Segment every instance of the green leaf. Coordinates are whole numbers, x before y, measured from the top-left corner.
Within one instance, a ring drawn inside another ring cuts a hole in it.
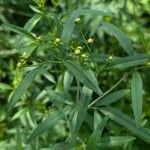
[[[132,105],[135,118],[135,121],[138,126],[141,122],[142,108],[142,92],[143,88],[141,75],[137,72],[134,72],[132,76],[131,89],[131,91]]]
[[[16,135],[17,141],[16,139],[17,143],[17,150],[23,150],[22,142],[22,138],[19,127],[17,130],[17,137]]]
[[[134,53],[134,49],[131,42],[123,32],[118,28],[114,25],[110,23],[106,22],[102,22],[102,27],[109,33],[110,33],[115,36],[115,37],[119,42],[120,44],[124,49],[127,53],[129,55],[133,55]]]
[[[148,60],[148,55],[144,54],[134,54],[136,55],[120,58],[114,58],[114,60],[112,60],[112,61],[108,66],[106,69],[122,69],[120,70],[124,69],[134,66],[146,64],[146,63]]]
[[[30,18],[26,24],[25,23],[24,29],[28,31],[31,31],[40,20],[43,16],[44,15],[39,14],[35,14],[31,19]]]
[[[22,28],[15,25],[7,24],[6,23],[1,25],[4,27],[2,28],[13,31],[14,32],[24,36],[30,39],[35,40],[36,40],[36,37],[32,34],[26,30]]]
[[[24,29],[29,32],[32,30],[42,17],[42,15],[41,14],[37,14],[35,15],[30,19],[29,20],[26,24],[25,23]],[[26,38],[27,37],[20,37],[18,40],[17,44],[16,48],[17,46],[17,51],[20,52],[20,50],[23,46],[21,45],[26,45],[24,44],[29,43]]]
[[[66,101],[68,100],[64,97],[64,95],[54,91],[50,89],[47,90],[47,95],[51,98],[50,101],[53,102],[56,106],[60,106],[60,104],[72,104],[70,105],[74,104],[70,101]]]
[[[23,50],[21,47],[19,48],[20,52],[23,52],[21,53],[26,52],[26,58],[28,58],[37,47],[37,44],[35,43],[30,43],[30,44],[24,47],[23,46]]]
[[[118,91],[110,94],[106,96],[96,103],[96,106],[104,105],[108,105],[113,103],[119,100],[124,97],[128,94],[129,94],[130,90],[128,89],[124,89],[119,91]]]
[[[56,7],[61,3],[61,0],[51,0],[51,1],[55,8]]]
[[[73,80],[73,76],[71,72],[67,70],[68,71],[65,71],[64,75],[63,86],[64,88],[63,89],[65,94],[67,94],[70,89],[70,86]]]
[[[35,78],[36,76],[40,75],[43,71],[43,66],[39,65],[41,66],[39,66],[35,69],[34,69],[26,74],[25,76],[16,89],[13,94],[8,105],[8,113],[12,110],[15,105],[19,100],[21,97],[25,92]]]
[[[64,62],[64,64],[72,73],[77,79],[78,80],[81,82],[90,89],[94,91],[101,96],[103,94],[100,88],[99,88],[97,80],[93,72],[91,71],[93,70],[83,68],[78,62],[70,61],[66,61],[68,62]]]
[[[98,110],[94,110],[94,129],[96,129],[98,125],[102,120],[102,115],[98,114],[100,113],[96,111]]]
[[[86,115],[86,112],[88,108],[88,106],[90,102],[92,94],[92,90],[91,90],[84,86],[82,89],[81,96],[81,97],[78,104],[78,110],[76,124],[75,129],[75,133],[76,135],[79,130]]]
[[[11,90],[13,88],[9,85],[4,83],[0,83],[0,90]]]
[[[131,136],[105,136],[107,137],[102,137],[99,141],[97,145],[101,147],[106,147],[119,146],[123,145],[136,139],[135,137]]]
[[[112,16],[110,13],[104,12],[100,10],[94,10],[90,9],[78,8],[80,9],[75,10],[67,20],[64,26],[61,37],[65,42],[69,42],[73,33],[75,26],[74,22],[76,18],[80,16],[81,15],[86,15],[99,16],[97,15],[105,16],[103,15],[108,16]]]
[[[30,10],[32,10],[37,13],[42,14],[43,12],[41,10],[40,11],[38,7],[31,5],[28,6],[32,9]]]
[[[103,130],[106,125],[108,118],[108,116],[106,116],[106,117],[102,119],[102,120],[98,125],[90,137],[88,142],[87,145],[87,150],[97,150],[97,145],[96,145],[101,138],[101,135]]]
[[[40,135],[49,128],[51,128],[56,125],[59,121],[65,117],[65,115],[66,115],[72,110],[68,107],[64,108],[63,110],[59,111],[57,111],[50,116],[38,125],[39,126],[35,129],[27,140],[27,143],[31,142],[33,139]]]
[[[104,114],[109,116],[110,118],[111,119],[118,123],[119,124],[125,127],[131,131],[140,138],[149,143],[150,143],[150,132],[146,131],[149,129],[146,129],[140,126],[137,127],[135,122],[132,118],[116,109],[111,107],[106,107],[98,109]]]

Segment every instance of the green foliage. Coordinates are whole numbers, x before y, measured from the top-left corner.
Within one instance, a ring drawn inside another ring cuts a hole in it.
[[[109,3],[106,1],[82,1],[54,0],[48,1],[44,0],[22,1],[6,1],[2,0],[1,4],[0,15],[1,22],[0,31],[0,98],[1,102],[0,109],[0,149],[28,150],[37,149],[44,150],[48,149],[57,150],[97,150],[101,149],[130,150],[145,150],[150,144],[150,122],[149,118],[150,114],[149,108],[150,104],[149,97],[149,84],[148,79],[150,78],[149,69],[149,43],[150,37],[148,33],[149,29],[147,25],[149,23],[147,15],[149,16],[148,1],[135,2],[131,0],[119,1],[110,0]],[[8,12],[3,8],[7,8]]]
[[[143,92],[142,80],[141,76],[138,72],[134,72],[132,76],[131,91],[132,102],[134,115],[135,117],[135,122],[138,124],[136,125],[140,124],[141,120],[140,122],[141,118],[142,112],[142,90]]]

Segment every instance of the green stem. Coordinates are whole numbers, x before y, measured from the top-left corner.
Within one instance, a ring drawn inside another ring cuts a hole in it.
[[[79,24],[78,29],[82,37],[87,48],[90,53],[92,60],[93,63],[95,68],[96,72],[98,72],[97,65],[96,67],[96,62],[94,61],[94,57],[92,51],[88,45],[86,41],[86,39],[83,33],[80,25]]]
[[[88,107],[91,107],[92,106],[100,100],[114,89],[128,76],[128,74],[127,74],[124,76],[113,86],[101,96],[96,99],[92,102],[90,103]]]

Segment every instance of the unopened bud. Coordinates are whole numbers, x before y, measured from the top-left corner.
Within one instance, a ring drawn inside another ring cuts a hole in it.
[[[87,41],[87,43],[91,44],[95,41],[91,38],[89,38]]]
[[[87,55],[83,53],[81,56],[83,58],[87,57],[85,56]]]
[[[73,52],[77,55],[80,54],[81,51],[78,49],[77,49]]]
[[[81,22],[81,18],[79,17],[77,18],[76,18],[74,22],[76,23],[74,24],[80,24]]]

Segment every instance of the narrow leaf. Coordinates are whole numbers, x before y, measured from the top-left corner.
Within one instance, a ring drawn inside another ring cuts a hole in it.
[[[139,125],[141,121],[140,121],[142,113],[142,92],[143,88],[141,75],[137,72],[134,72],[132,76],[131,89],[132,105],[135,118],[135,123],[136,121],[137,125]]]
[[[15,25],[8,24],[4,23],[6,24],[2,24],[3,28],[9,30],[13,31],[14,32],[24,36],[33,40],[36,40],[36,37],[31,34],[31,33],[24,29]]]
[[[73,80],[73,75],[70,71],[66,70],[68,71],[65,71],[63,83],[64,89],[65,94],[67,94],[70,89],[70,86]]]
[[[11,90],[13,88],[9,85],[4,83],[0,83],[0,90]]]
[[[61,111],[57,111],[53,114],[47,118],[47,119],[40,123],[36,129],[35,129],[27,140],[27,144],[28,143],[38,136],[40,135],[49,128],[51,128],[57,124],[60,120],[64,118],[65,115],[69,113],[71,109],[68,107],[67,107]]]
[[[23,150],[22,142],[22,138],[19,127],[17,130],[17,138],[16,136],[17,140],[16,139],[17,142],[17,150]]]
[[[136,139],[135,137],[131,136],[105,136],[107,137],[102,137],[99,141],[97,145],[101,147],[108,147],[117,146],[121,146]]]
[[[37,14],[35,15],[30,19],[29,20],[26,24],[25,23],[24,29],[29,32],[32,30],[42,17],[42,15],[41,14]],[[24,46],[21,46],[26,44],[24,43],[29,43],[26,38],[27,37],[20,37],[18,40],[17,44],[16,48],[17,46],[17,51],[20,52],[20,49]]]
[[[104,114],[109,116],[110,118],[111,119],[118,123],[119,124],[125,127],[131,131],[140,138],[149,143],[150,143],[150,132],[146,131],[148,130],[140,126],[137,127],[135,122],[132,118],[116,109],[111,107],[106,107],[98,109]]]
[[[24,78],[20,83],[14,92],[10,100],[8,107],[8,112],[10,112],[13,108],[17,102],[18,102],[21,97],[25,92],[35,78],[37,76],[41,74],[43,70],[43,68],[40,64],[40,66],[33,70],[27,73]]]
[[[35,14],[31,19],[30,18],[26,24],[25,23],[24,29],[28,31],[31,31],[40,20],[42,17],[42,15],[40,14]]]
[[[92,94],[92,90],[91,90],[84,86],[82,89],[81,96],[80,101],[79,99],[78,110],[77,119],[76,122],[75,133],[76,135],[79,130],[86,115],[86,113],[89,103],[91,99]]]
[[[134,50],[131,42],[125,34],[118,28],[114,25],[110,23],[106,22],[103,22],[102,25],[103,28],[109,33],[113,34],[119,42],[120,44],[128,54],[129,55],[133,55],[134,54]]]
[[[79,63],[71,61],[68,61],[64,63],[65,65],[72,73],[77,79],[90,89],[94,91],[98,94],[101,95],[103,94],[100,88],[99,88],[97,80],[93,72],[91,71],[93,70],[83,68]]]
[[[104,105],[108,105],[113,103],[119,100],[124,97],[128,94],[129,94],[130,90],[128,89],[124,89],[119,91],[118,91],[110,94],[106,96],[96,103],[96,106]]]
[[[134,66],[146,64],[146,63],[148,60],[148,55],[144,54],[136,54],[136,55],[125,57],[115,58],[109,65],[106,69],[122,69],[120,70],[124,69]]]
[[[108,118],[108,116],[106,116],[106,117],[102,119],[102,120],[98,125],[90,137],[88,142],[87,145],[87,150],[97,150],[97,145],[96,145],[101,138],[101,135],[103,130],[106,125]]]

